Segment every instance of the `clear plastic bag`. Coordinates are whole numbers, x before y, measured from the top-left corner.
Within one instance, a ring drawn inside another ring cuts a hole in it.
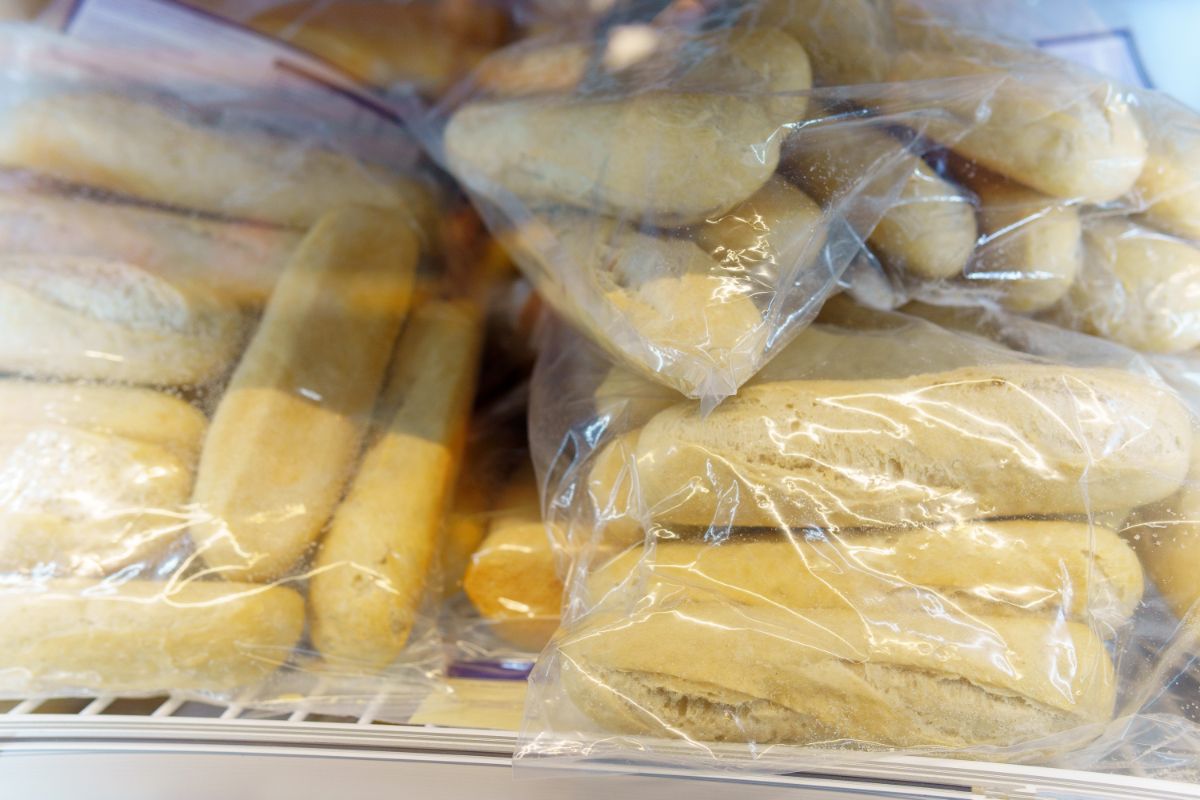
[[[608,361],[581,337],[552,332],[535,372],[533,442],[548,522],[564,531],[575,556],[560,630],[533,673],[519,756],[532,765],[574,758],[783,772],[843,763],[879,750],[1095,769],[1139,768],[1166,776],[1193,777],[1199,733],[1184,686],[1194,635],[1177,617],[1189,604],[1171,601],[1170,587],[1144,580],[1135,521],[1149,511],[1178,506],[1177,493],[1188,488],[1195,415],[1142,357],[1117,345],[1018,316],[914,305],[921,315],[874,311],[838,298],[737,394],[711,412]]]
[[[1162,95],[1125,86],[1025,45],[971,30],[985,15],[957,4],[903,0],[777,0],[715,9],[673,4],[659,14],[636,3],[618,7],[605,19],[522,41],[488,58],[431,115],[430,147],[463,184],[550,303],[619,361],[711,406],[750,379],[846,282],[848,267],[866,249],[911,296],[942,303],[991,303],[1151,351],[1177,352],[1193,346],[1191,284],[1200,249],[1194,240],[1198,116]],[[1127,268],[1172,276],[1169,309],[1163,309],[1145,277],[1128,279],[1095,253],[1100,221],[1155,229],[1174,252]],[[1146,333],[1111,322],[1127,313],[1167,331]]]
[[[0,32],[5,92],[0,124],[0,162],[6,171],[0,239],[0,390],[5,396],[0,432],[0,691],[3,695],[182,692],[269,710],[352,711],[372,701],[382,717],[404,719],[416,700],[438,686],[444,665],[436,622],[439,537],[473,397],[483,327],[476,303],[440,289],[431,218],[439,213],[423,178],[363,159],[360,139],[339,140],[337,121],[298,109],[295,118],[275,118],[265,87],[243,88],[244,107],[223,104],[239,90],[202,69],[176,84],[189,65],[158,54],[151,70],[140,53],[106,48],[14,27]]]

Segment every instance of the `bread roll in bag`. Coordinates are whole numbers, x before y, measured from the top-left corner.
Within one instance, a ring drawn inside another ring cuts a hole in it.
[[[415,234],[393,211],[351,206],[326,215],[301,242],[279,280],[258,327],[217,408],[201,455],[193,498],[197,515],[191,531],[201,557],[211,569],[230,579],[271,580],[287,572],[318,538],[350,478],[401,322],[409,309],[418,252]]]
[[[0,116],[0,165],[43,173],[56,178],[162,204],[228,216],[306,228],[327,211],[352,204],[406,209],[413,217],[426,220],[431,201],[425,188],[410,178],[388,173],[317,145],[250,130],[231,130],[213,127],[154,104],[105,92],[72,91],[36,96],[19,103]]]

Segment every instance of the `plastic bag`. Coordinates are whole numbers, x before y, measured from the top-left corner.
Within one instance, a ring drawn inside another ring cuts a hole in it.
[[[1181,677],[1194,637],[1143,576],[1129,519],[1168,503],[1189,483],[1195,415],[1142,358],[1118,345],[1018,317],[959,312],[946,328],[907,314],[872,311],[839,298],[739,393],[706,415],[691,401],[608,362],[578,337],[548,335],[535,376],[533,441],[548,522],[564,530],[576,553],[561,628],[533,673],[519,755],[530,762],[583,759],[774,771],[824,767],[880,750],[1100,769],[1194,770],[1199,731],[1167,688]]]
[[[183,692],[270,710],[348,711],[375,702],[383,718],[404,718],[415,699],[438,685],[443,666],[435,612],[440,525],[458,464],[478,363],[482,326],[475,302],[447,295],[431,274],[434,233],[420,221],[438,212],[422,179],[363,159],[355,137],[338,146],[339,122],[299,105],[292,117],[276,118],[269,90],[248,73],[243,88],[220,82],[218,58],[185,81],[155,84],[155,77],[188,74],[188,64],[158,55],[151,70],[139,55],[20,29],[0,31],[5,90],[0,125],[0,164],[25,176],[5,180],[0,243],[0,389],[5,395],[0,431],[0,688],[3,695]],[[225,105],[242,90],[244,106]]]

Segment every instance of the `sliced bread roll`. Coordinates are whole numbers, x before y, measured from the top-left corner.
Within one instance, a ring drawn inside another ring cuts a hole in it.
[[[1012,745],[1111,718],[1115,699],[1114,669],[1101,640],[1082,624],[1032,618],[978,616],[955,619],[911,609],[851,611],[683,602],[671,608],[595,615],[559,643],[562,681],[576,706],[608,732],[735,742],[810,744],[847,740],[894,747],[932,746],[954,748],[983,744]]]

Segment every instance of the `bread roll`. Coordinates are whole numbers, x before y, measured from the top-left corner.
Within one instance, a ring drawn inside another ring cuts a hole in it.
[[[671,225],[695,224],[726,211],[758,190],[774,171],[778,158],[781,125],[804,118],[804,98],[789,93],[804,92],[812,85],[804,52],[793,39],[774,30],[733,35],[698,51],[715,54],[705,60],[690,59],[686,73],[667,90],[644,91],[613,100],[556,95],[467,103],[449,120],[443,145],[450,168],[470,189],[496,202],[511,203],[511,197],[538,205],[564,204],[643,222]]]
[[[838,124],[826,128],[800,129],[787,140],[782,158],[782,171],[824,205],[833,205],[854,194],[849,210],[850,223],[870,231],[869,243],[888,267],[924,278],[947,278],[961,273],[975,247],[977,231],[974,210],[967,196],[955,185],[940,177],[919,157],[908,151],[899,141],[876,127],[859,124]]]
[[[443,519],[454,484],[472,401],[481,341],[481,322],[477,313],[465,305],[433,303],[415,311],[397,347],[393,370],[380,402],[381,418],[388,421],[378,440],[369,447],[317,553],[309,594],[314,645],[327,659],[349,661],[362,667],[379,668],[393,662],[407,643],[434,562]]]
[[[1146,160],[1146,140],[1122,93],[1105,81],[1082,75],[1057,61],[1029,58],[1006,64],[959,54],[914,51],[899,54],[892,64],[887,80],[895,82],[888,108],[895,111],[936,102],[944,113],[921,116],[921,132],[990,170],[1051,196],[1097,203],[1113,200],[1131,190]],[[910,84],[914,81],[934,81],[947,78],[976,78],[979,82],[978,91],[966,91],[962,85],[950,90],[934,84]],[[988,110],[986,117],[979,114],[981,107]]]
[[[199,385],[221,376],[235,356],[243,335],[244,320],[236,308],[200,286],[172,283],[124,262],[66,256],[38,255],[0,255],[0,370],[30,375],[70,379],[90,379],[160,385]]]
[[[257,308],[264,303],[298,238],[295,233],[270,227],[226,223],[127,204],[105,202],[28,189],[13,188],[0,194],[0,248],[3,252],[95,258],[129,263],[170,281],[199,284],[226,300]]]
[[[938,746],[955,748],[983,744],[1010,745],[1111,718],[1115,697],[1114,670],[1101,640],[1082,624],[1026,617],[979,616],[955,618],[912,610],[883,608],[869,612],[684,602],[674,606],[598,614],[560,641],[563,682],[576,706],[610,733],[683,736],[703,741],[808,744],[846,740],[896,747]]]
[[[758,22],[765,25],[777,25],[797,39],[811,57],[815,80],[820,87],[883,82],[897,45],[890,8],[874,0],[771,0],[759,9]]]
[[[813,533],[786,537],[736,537],[724,542],[659,540],[652,549],[632,547],[588,577],[588,590],[593,605],[610,592],[636,591],[661,601],[732,602],[744,605],[857,610],[868,615],[876,608],[939,603],[951,614],[1039,615],[1045,618],[1063,617],[1111,629],[1129,620],[1143,593],[1143,578],[1136,555],[1112,530],[1077,522],[1017,520],[1009,521],[977,521],[904,531],[866,531],[858,533]]]
[[[825,244],[826,232],[821,208],[812,199],[783,179],[777,176],[772,178],[758,192],[723,215],[708,220],[695,229],[695,240],[721,268],[761,274],[772,279],[785,280],[814,266]]]
[[[6,584],[0,594],[0,691],[31,695],[68,688],[117,693],[180,691],[225,691],[254,684],[288,661],[303,628],[303,599],[290,588],[223,582],[164,583],[141,581],[94,583],[80,579]]]
[[[16,106],[0,121],[0,165],[45,173],[53,177],[159,203],[229,216],[308,228],[327,210],[354,204],[407,209],[416,219],[427,215],[428,193],[417,182],[367,167],[346,156],[305,143],[249,131],[234,132],[207,126],[152,104],[101,92],[67,92],[36,97]]]
[[[471,3],[470,14],[491,24],[468,32],[448,23],[447,4],[399,3],[381,3],[374,0],[341,0],[334,4],[313,0],[299,0],[281,4],[253,17],[249,24],[255,29],[286,41],[311,52],[351,73],[361,80],[383,87],[406,82],[423,91],[439,94],[481,59],[504,31],[502,9]]]
[[[516,246],[528,272],[556,276],[545,288],[546,298],[577,321],[598,343],[645,374],[691,395],[708,388],[711,393],[729,394],[753,374],[758,364],[767,332],[761,314],[751,297],[756,289],[752,280],[739,270],[725,270],[696,245],[687,240],[645,233],[613,220],[565,213],[545,216],[540,224],[528,226]]]
[[[1200,116],[1173,101],[1154,96],[1145,99],[1142,111],[1143,128],[1149,140],[1148,157],[1135,188],[1139,200],[1147,205],[1145,217],[1150,224],[1170,233],[1195,241],[1200,241]]]
[[[325,216],[301,242],[275,288],[258,329],[217,408],[200,460],[193,500],[200,518],[191,530],[201,555],[210,567],[229,578],[269,581],[287,572],[322,531],[350,475],[397,334],[411,298],[418,247],[411,229],[386,210],[350,207]]]
[[[596,459],[589,482],[592,496],[609,517],[647,517],[665,525],[846,528],[930,525],[992,516],[1065,515],[1130,508],[1163,499],[1179,488],[1186,472],[1192,436],[1189,414],[1173,393],[1139,375],[1108,369],[1013,363],[992,367],[970,367],[907,378],[845,381],[784,381],[747,387],[703,418],[693,403],[679,404],[656,415],[641,430],[611,444]]]
[[[198,454],[207,421],[199,409],[176,397],[148,389],[92,384],[45,383],[14,380],[0,380],[0,427],[7,430],[62,426],[161,446],[191,460]]]
[[[1118,218],[1103,218],[1088,222],[1084,234],[1086,262],[1080,276],[1055,314],[1056,320],[1078,329],[1107,338],[1138,350],[1161,353],[1179,353],[1200,345],[1200,246],[1142,227],[1131,221]]]
[[[1003,304],[1015,312],[1030,312],[1043,310],[1053,305],[1067,293],[1080,270],[1083,258],[1082,229],[1077,208],[1011,182],[975,171],[966,182],[980,200],[979,219],[983,237],[974,263],[966,271],[972,283],[979,281],[998,290]]]
[[[557,627],[563,599],[563,584],[557,573],[554,553],[546,526],[541,519],[540,510],[535,506],[506,511],[495,518],[482,545],[473,555],[464,580],[464,591],[481,616],[492,624],[488,628],[505,640],[529,650],[541,650]]]

